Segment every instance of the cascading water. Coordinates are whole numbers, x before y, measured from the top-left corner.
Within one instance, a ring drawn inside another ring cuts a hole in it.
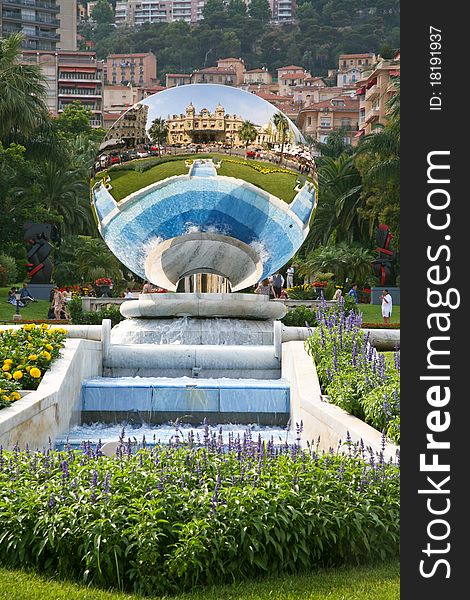
[[[138,344],[173,345],[273,345],[273,330],[272,323],[268,321],[227,318],[218,318],[202,319],[185,316],[172,318],[148,319],[141,318],[137,319],[130,318],[121,322],[112,329],[111,336],[111,343],[127,345]]]
[[[160,425],[141,424],[137,425],[111,425],[103,423],[76,426],[60,439],[56,440],[55,447],[61,450],[67,447],[77,448],[86,443],[94,445],[101,445],[121,439],[125,443],[131,442],[134,450],[144,445],[151,446],[157,444],[165,444],[192,441],[197,445],[202,445],[210,440],[221,442],[225,447],[232,443],[251,441],[265,443],[270,443],[277,446],[294,442],[295,434],[290,428],[272,427],[265,427],[254,424],[242,426],[235,424],[200,425],[196,426],[179,423],[171,423]]]

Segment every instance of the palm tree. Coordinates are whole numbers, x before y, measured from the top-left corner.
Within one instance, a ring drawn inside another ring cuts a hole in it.
[[[89,191],[87,181],[80,168],[70,168],[65,164],[47,160],[39,164],[33,190],[26,188],[19,189],[16,193],[18,199],[29,198],[32,190],[34,196],[40,198],[42,204],[50,214],[50,219],[60,227],[63,235],[80,232],[87,233],[93,231],[94,227],[88,196]]]
[[[250,121],[247,120],[242,123],[242,125],[238,131],[238,136],[241,141],[245,142],[245,159],[247,159],[247,151],[249,144],[253,143],[256,139],[257,135],[257,130],[254,124]]]
[[[20,62],[21,48],[24,36],[16,33],[7,38],[0,39],[0,139],[6,140],[14,137],[18,134],[24,137],[32,134],[47,118],[47,107],[45,102],[46,94],[46,79],[42,74],[38,65],[23,64]]]
[[[289,131],[289,124],[287,119],[282,113],[278,112],[273,117],[273,121],[278,133],[280,142],[281,142],[281,147],[280,164],[282,164],[283,159],[284,147],[287,135]]]
[[[373,253],[369,250],[357,245],[341,242],[340,244],[323,246],[318,248],[310,253],[299,269],[299,273],[305,275],[313,275],[320,272],[331,272],[335,274],[335,280],[339,283],[345,283],[347,278],[352,281],[363,283],[371,277],[372,273],[371,261],[373,260]]]
[[[87,236],[79,236],[79,244],[76,254],[76,261],[79,268],[80,276],[86,281],[93,281],[100,277],[109,277],[115,281],[123,278],[122,269],[122,265],[112,253],[101,238],[95,238]]]
[[[148,133],[151,139],[158,147],[158,155],[161,155],[160,149],[160,145],[165,142],[166,142],[168,134],[168,125],[164,118],[157,117],[152,123]]]
[[[319,201],[314,221],[302,249],[302,255],[307,254],[320,244],[337,243],[343,241],[368,243],[369,233],[367,233],[366,222],[362,218],[359,211],[364,201],[361,196],[361,177],[354,163],[354,157],[342,154],[339,158],[323,157],[321,165],[318,171],[319,187]]]

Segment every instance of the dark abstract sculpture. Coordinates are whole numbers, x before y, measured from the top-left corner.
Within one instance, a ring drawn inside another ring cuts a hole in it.
[[[49,224],[38,224],[31,221],[26,221],[23,226],[24,232],[24,239],[28,247],[27,255],[28,261],[26,266],[28,270],[28,276],[33,284],[49,284],[51,279],[53,264],[48,257],[54,248],[53,243],[60,244],[61,240],[59,231],[56,226]]]
[[[376,238],[378,257],[372,263],[374,273],[380,280],[379,286],[395,286],[395,280],[396,276],[395,271],[395,265],[397,258],[397,253],[389,247],[394,236],[390,232],[388,226],[384,224],[379,224],[376,231]]]

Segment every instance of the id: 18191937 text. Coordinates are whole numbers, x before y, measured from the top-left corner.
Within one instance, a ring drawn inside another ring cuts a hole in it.
[[[429,110],[442,110],[442,35],[442,31],[434,26],[429,26],[429,83],[431,87],[431,95],[429,101]]]

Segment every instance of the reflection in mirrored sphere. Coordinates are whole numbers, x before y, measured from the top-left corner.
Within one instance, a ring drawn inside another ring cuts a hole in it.
[[[307,235],[317,201],[317,187],[314,161],[303,145],[304,140],[295,125],[272,105],[253,94],[228,86],[197,84],[168,89],[149,97],[125,112],[108,131],[95,162],[92,184],[92,205],[101,235],[117,258],[137,275],[168,290],[194,291],[197,282],[216,282],[217,289],[237,291],[253,285],[282,267],[298,249]]]

